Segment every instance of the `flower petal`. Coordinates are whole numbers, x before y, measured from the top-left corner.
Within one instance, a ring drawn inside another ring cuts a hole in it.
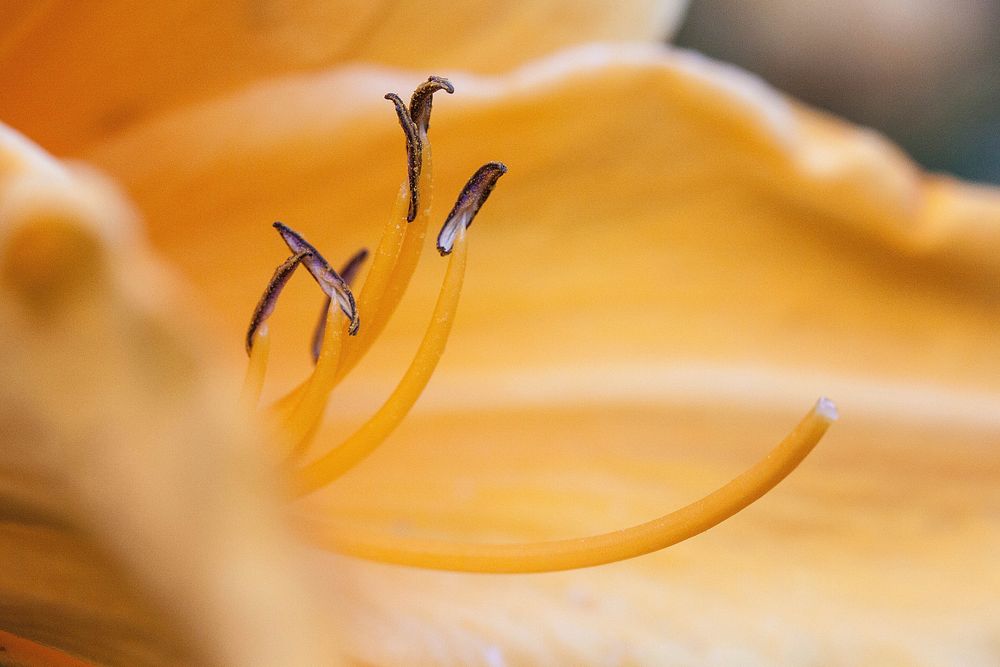
[[[995,191],[924,175],[877,135],[835,123],[787,102],[751,77],[690,54],[640,48],[594,47],[571,51],[499,79],[457,78],[459,93],[438,105],[433,133],[439,200],[456,194],[471,165],[502,158],[510,167],[502,196],[491,200],[485,223],[473,231],[477,266],[468,281],[462,319],[442,369],[505,367],[513,361],[492,352],[518,344],[517,363],[558,365],[587,357],[592,363],[628,358],[726,359],[828,370],[863,369],[866,374],[992,387],[1000,365],[991,342],[1000,322],[997,295],[1000,196]],[[155,242],[201,286],[235,340],[278,252],[264,241],[269,220],[280,218],[298,226],[328,253],[372,245],[404,169],[391,114],[377,107],[382,90],[406,87],[404,78],[367,69],[279,82],[153,123],[90,154],[97,163],[123,180],[149,217]],[[313,317],[312,294],[289,302],[289,323]],[[348,110],[335,105],[347,90],[362,101]],[[435,280],[431,277],[416,287],[417,300],[429,298]],[[520,280],[515,286],[502,277],[515,263]],[[259,281],[233,280],[257,265]],[[221,245],[230,249],[222,259],[213,250]],[[409,323],[420,327],[419,308]]]
[[[471,71],[502,71],[527,60],[576,43],[594,40],[663,40],[684,11],[681,0],[640,0],[622,3],[554,1],[503,4],[402,2],[355,0],[286,2],[281,0],[215,2],[207,4],[190,0],[139,5],[125,0],[97,3],[77,3],[52,0],[29,7],[14,3],[0,9],[0,118],[60,155],[78,150],[96,139],[112,135],[130,125],[182,105],[206,99],[276,75],[317,70],[346,61],[367,61],[432,70],[458,64]],[[484,10],[492,15],[483,22]]]
[[[1000,432],[996,333],[1000,328],[1000,194],[920,172],[881,138],[799,108],[745,74],[678,51],[588,46],[497,78],[453,77],[458,93],[436,108],[433,135],[438,198],[457,191],[470,165],[501,158],[511,170],[472,233],[473,260],[460,317],[443,363],[413,421],[368,462],[302,511],[419,534],[503,541],[579,535],[642,521],[721,482],[782,434],[782,425],[822,392],[838,398],[843,417],[814,457],[771,497],[719,529],[664,554],[602,569],[523,579],[415,572],[336,559],[328,585],[354,603],[345,624],[358,657],[374,662],[615,662],[668,663],[825,661],[847,663],[994,661],[996,628],[988,611],[1000,591],[989,557],[1000,543],[996,514]],[[151,217],[156,242],[209,295],[239,357],[242,326],[259,287],[236,279],[252,270],[264,280],[281,248],[259,246],[275,216],[302,225],[323,249],[370,245],[405,169],[392,117],[380,111],[380,94],[421,80],[368,69],[277,82],[152,124],[92,153],[94,160],[121,177]],[[408,308],[364,379],[340,399],[338,414],[356,414],[377,400],[375,391],[413,346],[439,267],[415,284]],[[314,293],[288,300],[283,326],[306,339],[315,309]],[[212,244],[233,250],[223,262],[191,240],[189,229],[208,220]],[[308,363],[304,346],[275,365],[296,372]],[[334,104],[347,91],[373,101],[348,110]]]
[[[1000,589],[991,559],[1000,544],[996,515],[1000,458],[992,445],[1000,431],[996,397],[978,407],[992,407],[994,413],[968,425],[950,417],[922,418],[918,404],[906,409],[875,399],[866,412],[845,415],[807,462],[767,497],[707,534],[656,555],[585,571],[516,577],[423,572],[330,558],[326,580],[333,596],[349,601],[349,651],[375,664],[415,663],[470,664],[499,652],[509,664],[571,663],[700,664],[804,664],[819,656],[827,664],[989,664],[996,660],[996,623],[991,612]],[[632,393],[612,391],[599,399],[577,402],[573,393],[560,403],[510,397],[499,407],[449,409],[443,402],[412,417],[394,440],[306,512],[346,526],[445,539],[509,542],[578,536],[631,524],[692,500],[738,472],[777,439],[801,406],[793,398],[778,401],[769,386],[748,383],[738,369],[714,374],[717,381],[746,385],[734,399],[649,395],[640,404]],[[925,397],[943,403],[954,397],[939,388]],[[875,384],[876,395],[893,396],[896,387]],[[528,371],[520,380],[531,388],[539,378]],[[764,407],[755,395],[763,390],[773,401]],[[620,379],[641,383],[645,374]]]
[[[210,663],[331,664],[330,639],[299,576],[300,555],[279,517],[279,495],[259,443],[248,432],[233,404],[237,383],[213,359],[196,327],[195,309],[178,303],[176,287],[142,242],[128,207],[110,185],[90,172],[56,163],[6,128],[0,126],[0,378],[0,423],[5,450],[0,476],[0,628],[93,660],[118,664]]]

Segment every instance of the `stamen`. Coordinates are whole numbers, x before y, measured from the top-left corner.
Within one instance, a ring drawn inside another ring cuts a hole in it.
[[[359,311],[348,283],[368,252],[359,252],[339,276],[309,242],[279,221],[273,224],[294,254],[277,269],[255,312],[246,338],[250,362],[241,400],[250,410],[258,401],[266,367],[270,340],[265,322],[273,310],[278,295],[297,265],[304,264],[326,295],[324,316],[315,331],[311,347],[316,365],[310,378],[274,406],[284,424],[293,456],[305,451],[317,430],[330,393],[371,346],[397,307],[418,263],[429,218],[432,164],[428,134],[433,92],[454,90],[447,78],[431,77],[414,91],[408,109],[394,92],[384,96],[394,104],[407,141],[408,171],[361,294],[367,334],[342,350],[345,330],[353,336],[359,329]],[[633,527],[586,538],[513,545],[467,544],[363,534],[314,526],[313,532],[336,551],[379,561],[427,568],[477,572],[540,572],[587,567],[630,558],[662,549],[705,531],[753,503],[788,475],[812,450],[837,415],[835,405],[822,398],[814,408],[770,454],[736,478],[700,500],[654,520]],[[338,478],[370,454],[395,430],[421,395],[442,356],[455,317],[467,260],[466,231],[508,167],[498,161],[482,165],[464,186],[439,233],[436,245],[441,255],[452,255],[429,326],[406,373],[380,409],[342,444],[296,472],[292,484],[297,495],[309,494]],[[334,302],[350,321],[345,327],[336,325]]]
[[[411,112],[418,109],[423,125],[421,136],[421,168],[418,187],[421,203],[418,219],[401,230],[396,223],[397,218],[396,207],[383,234],[379,253],[374,262],[361,295],[361,308],[366,318],[366,335],[349,346],[343,356],[339,377],[343,377],[355,366],[374,343],[394,313],[408,286],[419,260],[431,214],[433,199],[433,163],[431,145],[426,133],[429,126],[432,94],[441,89],[451,93],[454,89],[450,82],[440,77],[431,77],[418,88],[411,99]],[[391,262],[384,262],[385,273],[376,271],[383,245],[394,250]],[[405,191],[401,190],[396,206],[405,205]]]
[[[252,413],[259,402],[267,369],[270,339],[266,322],[275,309],[280,294],[294,271],[312,251],[302,250],[289,257],[277,267],[252,315],[246,338],[246,348],[250,359],[238,404],[245,413]]]
[[[341,355],[337,381],[343,378],[363,356],[381,331],[376,318],[379,311],[378,304],[387,284],[393,276],[393,269],[405,237],[413,228],[426,224],[423,219],[424,215],[413,225],[408,225],[405,221],[405,213],[408,196],[407,186],[404,182],[401,186],[391,215],[384,230],[373,261],[360,294],[358,312],[365,312],[366,322],[365,335],[350,339]],[[301,399],[309,380],[307,379],[280,399],[272,406],[272,410],[278,417],[287,416],[294,407]]]
[[[359,316],[353,295],[347,283],[331,267],[322,255],[298,233],[280,222],[275,222],[273,225],[290,249],[295,253],[308,252],[301,261],[326,295],[336,301],[341,310],[350,319],[349,335],[355,335],[359,327]]]
[[[300,400],[285,423],[285,431],[290,447],[290,456],[297,456],[307,447],[320,422],[330,394],[336,385],[336,372],[339,365],[343,339],[342,327],[336,322],[337,311],[331,306],[327,312],[327,320],[324,339],[316,366],[310,378],[304,386]]]
[[[409,367],[391,395],[377,412],[345,441],[319,459],[306,466],[296,475],[295,495],[304,495],[323,487],[341,476],[370,454],[390,435],[406,416],[426,386],[442,355],[454,320],[463,282],[466,263],[466,242],[463,228],[459,234],[429,326]]]
[[[380,562],[442,570],[490,573],[520,573],[568,570],[611,563],[654,552],[686,540],[718,524],[748,506],[768,492],[790,473],[810,452],[837,416],[835,404],[822,397],[790,434],[764,458],[728,483],[697,501],[654,520],[626,529],[584,538],[522,544],[466,544],[427,539],[411,539],[394,536],[363,535],[357,530],[330,529],[314,520],[310,528],[313,537],[325,546],[339,552]]]
[[[344,264],[340,272],[341,278],[350,286],[356,277],[364,261],[368,258],[369,252],[367,248],[362,248]]]
[[[454,94],[454,87],[448,79],[437,76],[430,76],[427,81],[419,85],[412,94],[409,107],[409,114],[416,126],[422,142],[426,137],[429,129],[432,106],[433,93],[443,90],[450,94]]]
[[[326,296],[315,328],[311,345],[311,349],[314,365],[318,360],[323,341],[328,312],[331,302],[330,296]],[[368,250],[364,248],[359,251],[341,268],[340,275],[344,282],[350,286],[368,255]],[[358,307],[359,313],[362,308]]]
[[[263,325],[273,312],[276,306],[278,297],[294,271],[305,258],[311,254],[311,250],[302,250],[292,255],[277,267],[252,315],[246,338],[246,350],[249,356],[253,347],[256,334],[259,328]]]
[[[449,252],[454,249],[430,324],[412,362],[392,394],[374,416],[339,446],[303,469],[298,490],[305,495],[333,481],[370,454],[391,434],[413,406],[425,387],[442,355],[454,319],[463,282],[466,262],[465,230],[489,195],[499,177],[506,173],[506,167],[499,163],[489,163],[478,170],[465,186],[456,205],[471,198],[470,191],[481,193],[475,199],[476,205],[463,208],[468,214],[464,224],[458,225],[451,236]],[[450,216],[444,227],[455,224]]]
[[[412,119],[406,106],[398,95],[394,93],[386,93],[385,99],[392,101],[395,106],[399,122],[405,134],[408,162],[408,180],[410,193],[409,206],[407,217],[407,222],[412,222],[415,218],[418,210],[419,188],[419,179],[422,166],[421,154],[422,148],[422,142],[417,127]]]
[[[507,167],[501,162],[490,162],[479,168],[469,180],[463,189],[439,234],[437,244],[439,253],[443,256],[450,253],[459,229],[466,229],[470,226],[478,211],[491,193],[498,179],[507,172]]]
[[[342,361],[341,377],[346,375],[364,356],[376,341],[394,313],[406,290],[419,262],[430,217],[432,193],[430,185],[431,162],[429,145],[423,150],[424,168],[421,174],[421,188],[424,204],[417,219],[404,227],[399,237],[393,265],[386,264],[386,272],[378,284],[369,278],[366,282],[362,294],[367,303],[366,318],[366,335],[353,343]],[[386,234],[393,234],[388,228]]]

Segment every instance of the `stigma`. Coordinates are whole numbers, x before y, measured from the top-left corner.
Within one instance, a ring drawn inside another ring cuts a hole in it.
[[[357,297],[351,283],[370,255],[366,248],[353,253],[338,272],[302,234],[280,221],[273,225],[290,253],[276,268],[252,314],[245,341],[249,362],[240,402],[247,413],[257,412],[267,367],[270,338],[268,321],[288,280],[298,268],[306,269],[323,294],[323,307],[312,337],[313,370],[303,382],[263,411],[283,452],[293,497],[303,497],[331,484],[363,461],[392,434],[420,398],[444,352],[457,311],[467,263],[468,230],[508,168],[501,162],[487,161],[471,175],[439,229],[435,247],[448,264],[427,329],[410,365],[381,407],[354,432],[307,461],[305,455],[316,438],[330,394],[371,348],[396,310],[417,267],[432,215],[433,167],[428,133],[434,93],[455,91],[450,81],[433,75],[415,89],[408,106],[397,93],[387,93],[404,136],[406,149],[405,176]],[[832,402],[822,397],[772,451],[737,477],[696,502],[636,526],[589,537],[522,544],[478,544],[406,538],[393,534],[338,530],[325,521],[304,525],[310,539],[324,548],[375,561],[442,570],[506,573],[553,571],[601,565],[654,552],[690,538],[718,524],[758,500],[787,476],[813,449],[838,414]]]

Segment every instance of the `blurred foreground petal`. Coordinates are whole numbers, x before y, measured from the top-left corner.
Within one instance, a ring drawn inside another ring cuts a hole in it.
[[[141,240],[130,210],[110,186],[91,172],[55,163],[9,129],[0,126],[0,384],[0,429],[4,433],[5,455],[0,470],[0,628],[105,664],[280,664],[326,664],[331,658],[328,629],[321,625],[297,572],[300,557],[279,520],[277,495],[259,444],[235,411],[233,381],[212,359],[198,333],[193,305],[179,302],[176,288]]]

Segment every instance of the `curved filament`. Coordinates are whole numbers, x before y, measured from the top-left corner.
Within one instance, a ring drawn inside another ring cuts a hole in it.
[[[650,553],[684,541],[722,522],[763,496],[790,473],[814,447],[837,415],[835,405],[821,398],[790,434],[764,458],[728,483],[699,500],[654,520],[626,529],[584,538],[522,544],[468,544],[426,539],[411,539],[387,535],[367,536],[351,531],[314,527],[311,535],[325,546],[342,553],[380,562],[443,570],[490,573],[519,573],[567,570],[610,563]]]
[[[429,326],[411,364],[391,395],[377,412],[342,444],[303,468],[296,476],[295,489],[297,496],[310,493],[334,481],[375,450],[406,416],[426,386],[442,355],[454,320],[464,278],[467,254],[467,245],[463,229],[456,243]]]
[[[377,339],[395,312],[407,288],[419,262],[430,218],[433,200],[432,176],[433,168],[430,144],[426,143],[423,150],[423,165],[420,176],[420,188],[422,203],[417,218],[406,226],[402,244],[397,253],[390,276],[377,291],[372,289],[373,297],[366,312],[366,334],[353,342],[345,355],[338,375],[341,379],[360,361]],[[362,292],[368,293],[368,279]]]
[[[408,191],[405,183],[401,185],[389,219],[384,229],[368,274],[359,296],[359,307],[366,315],[366,325],[365,336],[369,336],[368,320],[375,316],[382,296],[391,280],[408,228],[405,218],[408,202]]]
[[[430,145],[426,143],[423,153],[424,164],[419,181],[424,203],[415,221],[411,223],[406,222],[409,198],[407,182],[402,184],[359,296],[358,309],[365,319],[364,329],[359,336],[347,341],[336,377],[336,383],[344,378],[364,356],[377,339],[394,313],[406,290],[418,264],[430,218],[431,204],[433,200],[432,181],[432,167]],[[303,395],[308,379],[273,404],[272,409],[279,417],[286,417]]]
[[[340,361],[342,343],[347,323],[342,327],[340,321],[340,312],[337,305],[334,301],[328,310],[324,342],[316,365],[311,376],[306,382],[301,393],[301,397],[284,424],[284,428],[291,450],[290,456],[301,454],[307,447],[323,415],[329,395],[336,385],[336,371]]]

